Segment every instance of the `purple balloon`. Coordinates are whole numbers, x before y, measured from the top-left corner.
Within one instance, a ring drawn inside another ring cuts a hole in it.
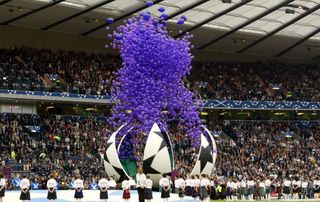
[[[157,9],[159,10],[158,11],[162,13],[165,11],[165,8],[161,7]]]
[[[151,1],[147,1],[146,5],[149,7],[153,5],[154,3]]]
[[[161,14],[160,18],[164,20],[167,20],[169,17],[169,15],[164,13],[162,14]]]
[[[180,25],[184,24],[184,20],[182,19],[181,19],[176,23]]]
[[[114,19],[112,18],[107,18],[106,22],[107,20],[107,24],[108,22],[109,24],[113,23]]]
[[[181,19],[183,19],[185,22],[187,19],[187,17],[183,15],[182,14]]]
[[[144,15],[143,18],[145,21],[149,21],[151,17],[150,15]]]
[[[126,123],[126,127],[117,134],[122,137],[130,127],[134,128],[130,132],[130,136],[125,137],[126,152],[120,157],[123,159],[138,158],[136,155],[139,149],[134,145],[144,145],[148,134],[152,126],[155,122],[163,124],[166,128],[169,121],[178,120],[179,133],[187,134],[189,139],[193,145],[198,145],[200,141],[201,123],[198,110],[199,104],[192,92],[183,85],[183,81],[191,70],[191,62],[193,57],[190,52],[191,46],[189,39],[192,37],[188,34],[179,39],[175,39],[168,34],[165,21],[169,16],[163,13],[160,21],[145,12],[138,17],[134,17],[128,20],[126,24],[120,25],[112,35],[114,40],[110,45],[119,50],[123,62],[122,67],[116,74],[117,78],[115,79],[112,91],[112,95],[115,99],[117,103],[113,106],[112,123],[114,128],[118,128],[122,125]]]

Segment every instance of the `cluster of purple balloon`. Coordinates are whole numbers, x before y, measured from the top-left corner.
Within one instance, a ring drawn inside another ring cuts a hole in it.
[[[148,12],[144,12],[139,16],[131,18],[123,25],[119,26],[116,31],[109,35],[113,40],[110,46],[119,50],[123,62],[122,67],[117,73],[117,78],[114,83],[114,88],[112,93],[116,103],[112,110],[113,122],[115,129],[126,123],[127,129],[133,127],[134,134],[125,139],[124,145],[128,146],[125,152],[120,152],[121,159],[128,159],[132,158],[131,150],[136,153],[135,149],[128,145],[145,144],[146,136],[154,123],[162,123],[165,127],[167,123],[174,121],[178,123],[179,132],[185,133],[193,141],[193,145],[200,145],[201,124],[198,109],[198,102],[193,93],[184,86],[184,80],[191,70],[191,62],[193,58],[190,52],[191,44],[189,40],[192,36],[188,34],[179,39],[175,39],[169,35],[166,26],[166,16],[162,14],[160,20],[155,18]],[[165,11],[159,8],[160,13]],[[122,132],[120,136],[125,134]]]
[[[135,155],[137,152],[137,148],[136,146],[138,142],[135,138],[136,134],[137,133],[133,130],[134,131],[129,131],[122,133],[122,137],[124,135],[126,135],[123,140],[121,144],[122,145],[119,145],[120,142],[117,143],[117,146],[120,146],[119,153],[119,156],[120,160],[127,160],[129,159],[136,160],[138,159],[136,155]]]

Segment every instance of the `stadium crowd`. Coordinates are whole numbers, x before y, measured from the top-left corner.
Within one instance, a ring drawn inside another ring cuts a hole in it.
[[[80,52],[63,51],[54,52],[50,50],[44,49],[18,48],[14,47],[11,49],[0,49],[0,72],[1,76],[0,83],[0,88],[14,90],[23,90],[59,92],[67,92],[79,94],[110,95],[111,91],[111,86],[113,78],[113,74],[119,65],[120,60],[116,57],[105,55],[100,55],[88,54]]]
[[[11,49],[0,49],[0,88],[5,89],[31,90],[78,93],[82,94],[105,95],[110,95],[111,92],[112,82],[115,77],[115,73],[122,63],[119,57],[99,54],[88,54],[79,52],[61,51],[54,52],[50,50],[44,49],[18,48],[14,47]],[[185,80],[185,85],[194,91],[200,98],[207,99],[216,99],[221,100],[225,99],[242,100],[276,100],[281,101],[285,100],[314,101],[319,100],[320,96],[319,90],[313,86],[320,86],[320,81],[319,77],[320,73],[319,69],[311,65],[291,65],[274,62],[239,63],[217,62],[200,63],[195,62],[190,76]]]
[[[107,136],[102,134],[102,131],[107,132],[105,121],[94,118],[67,117],[53,116],[46,116],[15,114],[1,114],[0,125],[1,165],[11,165],[11,171],[16,171],[19,173],[32,173],[33,177],[42,179],[47,176],[52,172],[59,173],[57,176],[62,181],[64,185],[68,185],[71,178],[80,173],[86,180],[86,184],[95,179],[104,171],[101,164],[99,152],[101,148],[101,143],[106,141]],[[40,132],[32,131],[26,127],[30,125],[36,125],[41,127]]]
[[[216,162],[217,166],[216,174],[219,176],[225,176],[229,178],[227,186],[231,189],[236,189],[236,198],[244,198],[241,193],[242,185],[248,187],[249,180],[255,182],[253,189],[252,197],[257,198],[264,198],[267,196],[261,196],[260,188],[269,184],[270,188],[269,193],[280,193],[279,198],[283,197],[287,199],[290,198],[318,198],[314,195],[319,193],[318,187],[320,170],[318,160],[320,156],[319,149],[320,128],[319,123],[311,124],[307,127],[295,122],[259,121],[234,121],[234,122],[223,123],[224,133],[228,134],[227,138],[217,138],[217,142],[219,154]],[[231,193],[229,191],[229,199],[232,199]],[[267,179],[271,180],[271,184],[266,182]]]
[[[81,174],[84,180],[85,186],[89,189],[92,184],[96,183],[104,172],[99,153],[104,151],[102,142],[106,142],[110,128],[102,118],[90,117],[47,115],[1,114],[0,125],[1,163],[4,172],[10,170],[9,174],[5,172],[8,179],[12,179],[12,183],[9,183],[9,189],[15,189],[18,185],[14,183],[16,173],[29,174],[32,182],[39,182],[39,188],[43,188],[50,173],[54,173],[61,189],[69,189],[76,175]],[[310,183],[307,197],[313,197],[315,181],[320,174],[318,162],[320,155],[319,151],[320,129],[319,122],[306,127],[295,122],[285,122],[233,121],[223,123],[217,123],[213,130],[222,130],[220,137],[216,138],[218,150],[218,157],[216,163],[216,169],[212,178],[215,182],[215,187],[220,186],[222,190],[219,197],[229,193],[226,188],[236,185],[231,185],[231,180],[241,188],[241,183],[244,179],[253,180],[258,187],[254,193],[253,198],[259,197],[259,183],[267,178],[272,180],[273,192],[283,192],[282,187],[285,180],[304,180]],[[189,143],[182,135],[176,134],[173,139],[173,146],[176,156],[176,173],[186,176],[190,173],[196,158],[196,150],[188,147]],[[40,131],[27,127],[31,125],[40,126]]]
[[[320,174],[320,169],[317,160],[320,156],[319,149],[320,127],[318,123],[311,125],[306,128],[294,122],[276,122],[243,121],[239,122],[230,122],[224,126],[224,132],[228,134],[230,138],[222,138],[217,140],[218,150],[221,151],[217,163],[217,175],[234,176],[239,179],[244,176],[257,178],[274,175],[278,177],[293,177],[298,176],[306,178],[312,178]]]
[[[212,124],[210,130],[219,132],[220,136],[216,138],[218,154],[215,171],[212,177],[212,198],[243,199],[260,199],[276,193],[286,198],[298,196],[312,198],[317,197],[320,192],[320,167],[318,161],[320,157],[320,124],[316,123],[307,127],[291,122],[232,121]],[[7,179],[11,181],[8,185],[8,189],[18,189],[20,175],[27,174],[34,185],[32,189],[44,189],[50,172],[54,174],[60,189],[70,189],[76,176],[80,174],[84,181],[85,189],[92,189],[105,171],[99,155],[104,152],[104,144],[112,130],[105,118],[93,117],[65,116],[46,114],[35,115],[17,114],[0,114],[0,162]],[[120,59],[114,56],[59,51],[41,50],[14,47],[10,49],[0,49],[0,88],[14,90],[51,91],[99,95],[110,95],[115,73],[121,63]],[[199,98],[208,99],[260,100],[286,100],[317,101],[320,97],[319,89],[315,87],[320,85],[319,70],[312,66],[302,65],[289,65],[268,62],[246,63],[195,63],[191,74],[184,81],[186,86],[194,91]],[[197,158],[198,149],[190,147],[190,140],[176,130],[172,135],[175,163],[175,173],[186,176],[190,173]],[[136,156],[142,156],[143,144],[139,144],[138,147]]]
[[[314,87],[315,85],[319,85],[319,69],[311,65],[291,65],[274,62],[237,63],[217,62],[209,62],[207,63],[195,63],[192,71],[189,77],[189,87],[195,91],[200,98],[207,99],[230,100],[250,100],[291,101],[317,101],[320,97],[320,93]]]

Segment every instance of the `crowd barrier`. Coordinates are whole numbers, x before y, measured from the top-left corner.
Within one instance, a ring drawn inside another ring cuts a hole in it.
[[[315,102],[293,101],[249,101],[227,100],[203,100],[202,106],[203,108],[218,109],[240,109],[263,110],[320,110],[320,102]],[[22,98],[26,98],[31,97],[36,100],[37,96],[40,99],[45,97],[49,100],[55,100],[59,99],[64,100],[70,99],[71,100],[77,100],[80,102],[84,100],[104,102],[105,103],[112,103],[113,101],[111,96],[107,95],[93,95],[77,94],[62,92],[50,92],[34,91],[12,90],[0,89],[0,97],[7,95],[12,97],[12,95],[23,96]]]

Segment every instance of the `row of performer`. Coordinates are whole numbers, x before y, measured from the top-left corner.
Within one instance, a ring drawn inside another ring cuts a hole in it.
[[[174,182],[176,194],[177,192],[182,202],[185,196],[190,196],[196,199],[198,198],[202,201],[210,201],[210,190],[212,184],[208,176],[204,175],[200,176],[196,175],[191,178],[184,179],[182,176],[178,176]],[[153,198],[153,181],[151,180],[149,175],[145,175],[141,170],[136,176],[136,188],[138,192],[139,198],[139,202],[150,202]],[[164,202],[167,202],[170,197],[170,193],[172,192],[172,182],[170,178],[164,173],[159,181],[159,185],[162,198]],[[30,191],[31,184],[27,176],[23,176],[19,183],[19,187],[21,191],[20,198],[21,201],[27,201],[31,200]],[[57,198],[57,182],[52,174],[49,178],[46,184],[47,190],[47,199],[50,201],[55,201]],[[109,181],[105,178],[101,178],[98,183],[98,188],[100,191],[100,198],[101,202],[106,202],[109,198],[108,194],[108,190],[115,189],[110,187],[109,186]],[[75,191],[74,195],[75,201],[80,201],[84,196],[83,192],[84,188],[84,181],[82,180],[80,175],[78,175],[73,183],[73,187]],[[122,197],[124,200],[126,202],[131,198],[132,183],[129,179],[125,177],[124,181],[121,182],[123,192]],[[0,197],[1,201],[5,194],[6,181],[3,175],[4,174],[0,174]]]
[[[218,181],[211,179],[205,175],[197,175],[184,177],[179,175],[173,180],[164,173],[159,181],[161,196],[164,202],[168,201],[171,192],[178,193],[182,202],[185,196],[189,196],[202,201],[208,201],[215,196],[221,196],[229,200],[242,200],[265,199],[269,200],[271,195],[278,196],[279,199],[305,199],[320,198],[320,179],[309,180],[304,178],[293,178],[293,180],[277,178],[275,180],[273,177],[256,179],[243,177],[241,180],[233,179]],[[132,178],[123,180],[121,184],[123,192],[122,198],[127,202],[131,197],[131,190],[137,189],[139,197],[139,202],[151,201],[153,198],[152,191],[154,188],[153,182],[147,174],[146,176],[140,168],[136,176],[136,181]],[[108,200],[108,190],[116,190],[117,184],[111,176],[108,180],[102,176],[96,186],[92,186],[90,189],[100,189],[100,198],[102,202]],[[20,199],[24,201],[30,200],[30,189],[32,185],[27,177],[23,176],[22,180],[14,180],[19,182],[19,188],[21,191]],[[47,200],[57,200],[56,190],[58,189],[58,184],[53,175],[46,181],[46,187],[48,191]],[[72,181],[72,187],[75,191],[74,197],[78,200],[83,198],[84,182],[79,175],[76,180]],[[0,202],[5,195],[6,181],[3,175],[0,172]]]
[[[300,180],[297,176],[293,180],[285,179],[280,179],[268,178],[255,180],[252,178],[248,179],[247,180],[245,176],[242,180],[233,179],[229,179],[226,184],[226,196],[227,200],[240,200],[238,199],[247,200],[253,200],[255,195],[255,199],[263,199],[270,200],[271,193],[275,193],[278,195],[278,199],[284,198],[285,199],[297,199],[316,198],[316,199],[320,197],[320,182],[319,178],[314,179],[313,181],[303,178]],[[313,196],[307,193],[312,191]]]

